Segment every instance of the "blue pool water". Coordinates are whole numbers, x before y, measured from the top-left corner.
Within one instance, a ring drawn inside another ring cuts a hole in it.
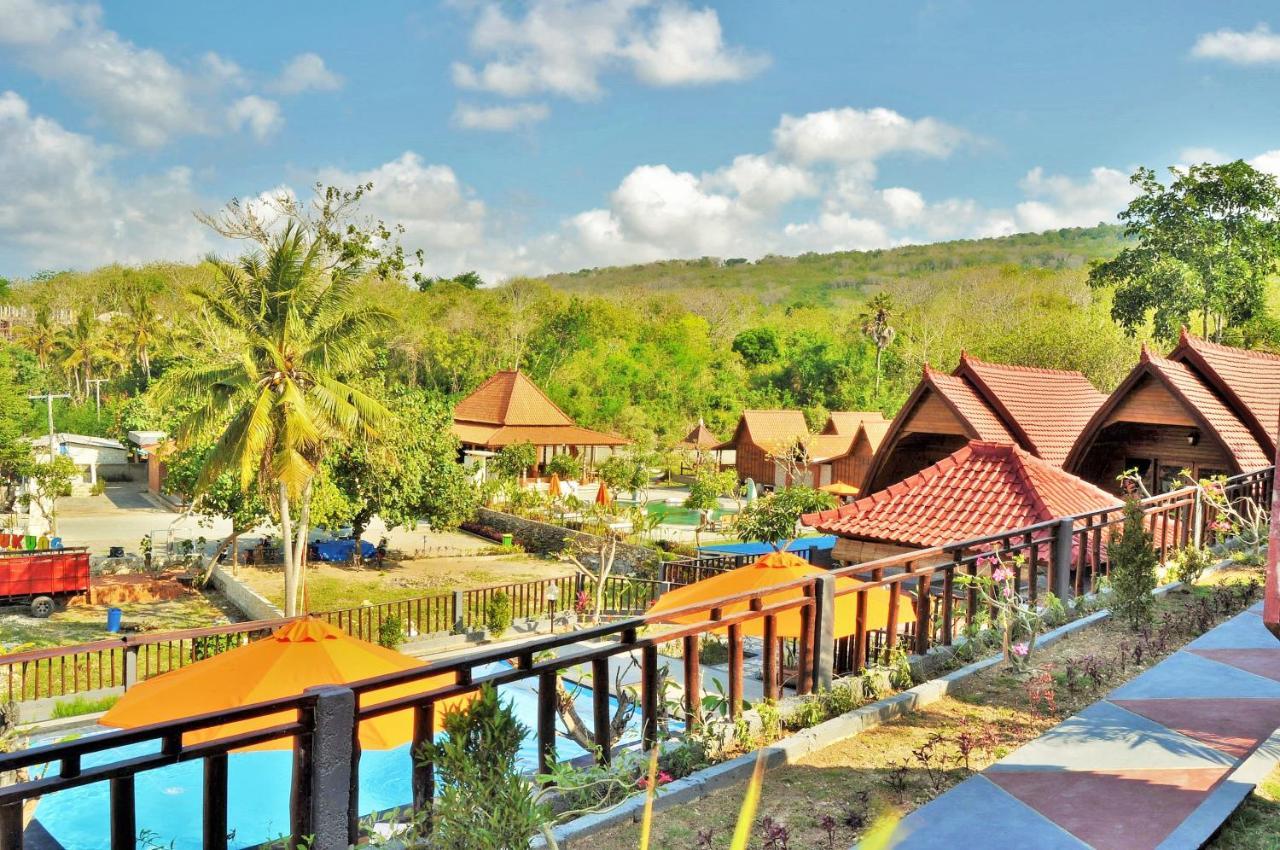
[[[292,762],[291,751],[233,753],[228,762],[228,829],[233,832],[231,848],[251,847],[287,834]],[[158,845],[177,850],[199,850],[201,844],[203,769],[200,761],[174,765],[138,774],[135,781],[138,830],[148,832]],[[99,850],[108,844],[109,790],[105,781],[51,794],[40,799],[35,818],[68,850]],[[360,812],[377,812],[410,803],[412,758],[407,744],[394,750],[363,752],[360,767]],[[537,696],[533,681],[499,687],[501,698],[512,701],[515,715],[532,730],[536,726]],[[156,751],[158,744],[147,742],[84,757],[85,767]],[[521,766],[532,772],[537,762],[536,734],[531,731],[519,753]],[[576,743],[561,737],[556,747],[560,759],[569,760],[586,754]],[[583,688],[577,699],[579,714],[588,719],[591,715],[591,691]],[[477,678],[507,666],[501,664],[475,670]],[[639,737],[635,728],[623,737],[623,742]]]

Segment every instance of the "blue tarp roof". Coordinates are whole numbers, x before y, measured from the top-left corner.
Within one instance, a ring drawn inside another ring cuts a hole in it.
[[[751,555],[763,555],[773,551],[773,546],[767,543],[759,542],[724,544],[709,545],[702,547],[701,551],[709,552]],[[833,550],[837,538],[833,535],[814,537],[802,538],[794,541],[787,547],[788,551],[798,552],[808,550]]]

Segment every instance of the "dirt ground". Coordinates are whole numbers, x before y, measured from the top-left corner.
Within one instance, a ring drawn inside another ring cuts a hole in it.
[[[357,570],[345,564],[313,563],[308,566],[307,590],[310,610],[326,610],[349,607],[501,583],[514,583],[571,574],[572,566],[553,560],[526,555],[423,558],[387,561],[380,570],[371,563]],[[283,572],[277,567],[254,567],[240,566],[238,573],[240,579],[277,605],[283,602]]]
[[[91,642],[112,637],[105,629],[108,605],[73,605],[43,620],[26,616],[26,608],[0,608],[0,651],[5,652]],[[235,609],[217,593],[193,592],[179,599],[162,602],[127,603],[119,605],[123,612],[123,626],[127,629],[138,629],[148,631],[164,631],[223,624],[243,619]]]
[[[1101,685],[1083,683],[1074,689],[1053,685],[1055,705],[1031,704],[1033,681],[1039,674],[1056,672],[1086,657],[1113,657],[1133,635],[1123,624],[1109,619],[1069,636],[1035,654],[1032,674],[1017,674],[1004,664],[971,677],[946,699],[810,755],[798,763],[767,773],[749,848],[781,847],[764,839],[766,817],[787,831],[789,848],[840,848],[852,846],[878,816],[909,812],[1100,698],[1106,692],[1157,662],[1165,653],[1128,666],[1121,674],[1116,667]],[[654,816],[653,845],[671,850],[718,850],[729,846],[745,786],[734,786]],[[602,850],[637,846],[639,828],[630,824],[603,832],[592,841]],[[1186,604],[1191,596],[1175,592],[1158,600],[1156,615]],[[1260,571],[1232,570],[1208,578],[1205,584],[1260,575]],[[962,733],[978,741],[965,767],[957,744]],[[1263,799],[1256,807],[1261,811],[1270,802]]]

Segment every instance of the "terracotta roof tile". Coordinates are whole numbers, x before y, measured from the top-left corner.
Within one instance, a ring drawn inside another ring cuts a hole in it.
[[[831,411],[822,433],[827,434],[843,434],[852,435],[856,434],[859,427],[865,423],[885,423],[884,416],[878,411]]]
[[[1268,436],[1270,440],[1269,450],[1273,451],[1280,436],[1277,415],[1280,410],[1280,355],[1226,346],[1201,339],[1184,330],[1178,345],[1168,357],[1173,361],[1187,363],[1205,375],[1209,382],[1223,388],[1227,394],[1234,396],[1233,406],[1255,433]]]
[[[1010,443],[1014,442],[1014,438],[995,413],[977,393],[974,387],[964,379],[942,373],[926,367],[924,380],[932,386],[970,427],[978,439]]]
[[[1239,416],[1229,408],[1187,364],[1173,361],[1144,351],[1142,360],[1162,376],[1172,390],[1200,414],[1245,471],[1270,466],[1271,459]]]
[[[876,422],[867,422],[862,424],[861,430],[868,442],[873,453],[877,451],[882,443],[891,426],[891,422],[883,420]]]
[[[621,436],[600,432],[574,425],[540,426],[488,426],[456,421],[451,428],[461,442],[495,448],[527,442],[537,446],[550,445],[585,446],[606,446],[625,445],[630,442]]]
[[[975,440],[937,463],[888,488],[835,509],[805,516],[803,522],[825,533],[919,548],[925,548],[1019,528],[1060,517],[1119,505],[1117,498],[1014,445]]]
[[[724,449],[735,449],[742,439],[767,452],[772,453],[783,451],[798,439],[807,437],[809,433],[807,423],[802,412],[798,410],[744,410],[733,435],[729,440],[718,447]]]
[[[856,433],[850,434],[822,434],[816,435],[809,439],[807,446],[811,462],[826,462],[847,455],[853,447],[856,437]]]
[[[1019,437],[1018,443],[1039,457],[1059,466],[1063,463],[1077,437],[1106,398],[1080,372],[990,363],[962,354],[961,362],[954,375],[968,379],[1009,430]]]
[[[573,421],[550,400],[529,378],[519,371],[505,370],[493,375],[455,407],[454,421],[498,425],[527,426],[574,426]]]

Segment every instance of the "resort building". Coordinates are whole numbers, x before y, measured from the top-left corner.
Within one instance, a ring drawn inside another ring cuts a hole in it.
[[[973,440],[941,460],[884,489],[837,508],[803,516],[802,522],[822,533],[837,535],[833,559],[848,563],[855,563],[980,537],[1065,516],[1118,506],[1118,498],[1015,445]]]
[[[1144,349],[1140,361],[1084,427],[1063,468],[1112,492],[1119,492],[1118,475],[1135,469],[1151,493],[1164,492],[1182,485],[1181,472],[1186,469],[1197,478],[1236,474],[1269,466],[1276,447],[1276,412],[1280,407],[1280,357],[1208,343],[1184,332],[1176,349],[1166,358]]]
[[[504,370],[493,375],[457,405],[454,414],[453,431],[461,443],[465,454],[481,457],[493,454],[510,445],[528,443],[538,448],[538,467],[543,466],[553,455],[566,453],[581,458],[589,468],[615,448],[630,443],[623,437],[579,426],[553,402],[525,375],[518,370]]]
[[[1079,372],[988,363],[962,353],[958,367],[949,375],[925,366],[921,380],[889,427],[882,444],[860,485],[863,492],[876,492],[939,461],[974,440],[1015,445],[1050,464],[1061,465],[1082,429],[1106,398]]]
[[[740,480],[751,479],[766,487],[783,487],[791,485],[825,486],[837,482],[856,484],[878,447],[888,424],[879,412],[832,412],[821,433],[812,435],[802,412],[798,410],[745,410],[739,420],[732,438],[715,448],[735,451],[734,465]]]
[[[55,433],[53,437],[54,452],[70,458],[79,470],[79,476],[72,483],[73,495],[86,495],[99,480],[107,478],[116,479],[134,478],[134,468],[130,466],[128,449],[118,440],[87,435],[64,433]],[[50,436],[46,435],[32,439],[33,452],[37,462],[49,459]]]

